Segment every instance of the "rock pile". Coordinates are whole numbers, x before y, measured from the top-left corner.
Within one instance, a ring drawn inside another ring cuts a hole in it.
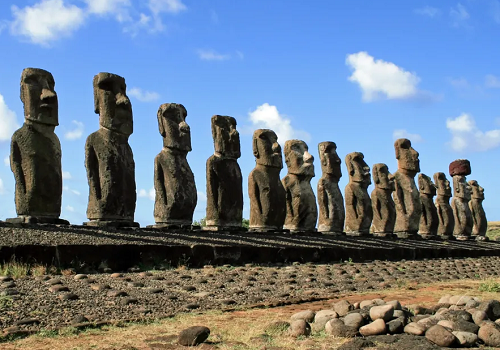
[[[416,305],[410,305],[402,306],[398,300],[386,301],[381,299],[367,300],[352,304],[346,300],[334,302],[331,309],[315,312],[308,310],[297,313],[291,316],[289,332],[290,336],[307,336],[313,332],[325,332],[330,335],[340,337],[372,336],[404,334],[424,337],[433,344],[443,347],[470,347],[482,344],[493,347],[500,347],[500,302],[496,300],[486,300],[482,301],[478,298],[465,295],[446,295],[441,298],[437,304],[429,308]]]

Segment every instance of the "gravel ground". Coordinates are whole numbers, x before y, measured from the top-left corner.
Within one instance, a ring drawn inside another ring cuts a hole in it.
[[[340,292],[366,291],[391,287],[403,286],[410,281],[425,283],[461,279],[480,279],[497,277],[500,272],[500,257],[487,257],[478,259],[449,259],[414,261],[376,261],[368,263],[306,264],[233,267],[228,265],[219,267],[206,266],[199,269],[172,269],[161,271],[106,274],[90,274],[82,276],[30,276],[12,280],[0,276],[0,328],[22,330],[54,329],[78,323],[114,321],[118,320],[159,318],[190,310],[229,309],[263,305],[276,306],[308,300],[337,297]]]

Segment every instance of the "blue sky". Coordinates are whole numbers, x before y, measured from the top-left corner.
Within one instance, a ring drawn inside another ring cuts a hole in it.
[[[62,143],[64,182],[62,217],[76,224],[85,221],[88,190],[84,161],[84,144],[87,136],[98,129],[98,116],[93,113],[92,78],[98,72],[111,72],[125,77],[134,115],[135,130],[130,139],[136,162],[137,201],[136,218],[142,225],[153,223],[153,202],[150,194],[153,187],[153,162],[163,143],[158,132],[156,114],[160,104],[169,102],[182,103],[188,110],[187,122],[191,126],[193,150],[188,156],[200,196],[194,218],[203,218],[205,211],[205,162],[214,151],[209,120],[214,113],[236,117],[241,135],[242,156],[239,162],[244,176],[245,202],[244,216],[248,218],[247,176],[255,164],[251,148],[251,135],[254,129],[267,126],[277,132],[281,143],[290,138],[304,138],[315,158],[316,176],[312,182],[314,190],[321,174],[316,145],[323,141],[335,141],[342,161],[349,152],[362,151],[368,164],[386,163],[393,173],[397,167],[393,145],[397,137],[409,137],[420,156],[422,172],[430,176],[439,171],[448,173],[448,164],[459,157],[471,160],[473,174],[467,179],[476,179],[485,189],[485,210],[489,220],[500,220],[500,197],[498,182],[500,171],[500,52],[498,45],[500,30],[500,0],[428,1],[280,1],[98,0],[5,0],[0,3],[0,45],[2,49],[0,72],[0,160],[8,158],[12,132],[23,123],[23,110],[19,95],[19,83],[22,70],[27,67],[44,68],[54,75],[59,101],[59,126],[55,129]],[[0,166],[0,218],[15,216],[13,174],[2,162]],[[342,190],[349,180],[343,163]]]

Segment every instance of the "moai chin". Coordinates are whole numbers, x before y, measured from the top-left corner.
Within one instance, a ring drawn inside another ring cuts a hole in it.
[[[316,231],[316,225],[318,214],[316,203],[316,199],[310,183],[311,179],[315,176],[313,163],[314,158],[308,151],[308,146],[304,141],[298,140],[289,140],[285,142],[284,150],[285,160],[287,165],[288,173],[282,180],[286,195],[286,216],[284,228],[294,232],[303,232],[307,231],[312,232]]]
[[[453,212],[452,208],[450,204],[450,199],[452,196],[452,192],[450,184],[445,174],[441,172],[434,173],[434,182],[437,188],[437,195],[435,203],[438,219],[438,228],[437,233],[439,238],[446,239],[450,239],[453,237],[454,225],[454,219]]]
[[[319,210],[318,231],[327,234],[339,235],[343,234],[345,216],[344,199],[338,185],[339,180],[342,176],[341,167],[341,160],[337,153],[337,147],[335,142],[320,142],[318,148],[322,171],[322,176],[319,180],[317,186],[318,204]]]
[[[480,186],[476,180],[470,180],[468,183],[472,190],[471,198],[469,202],[469,205],[473,220],[472,236],[476,237],[477,240],[487,240],[486,233],[488,225],[484,209],[482,203],[484,199],[484,189]]]
[[[60,142],[54,131],[58,124],[58,102],[54,79],[51,73],[42,69],[32,68],[27,68],[22,71],[20,90],[20,95],[24,108],[25,120],[23,126],[14,133],[11,140],[11,149],[10,158],[11,168],[15,178],[15,198],[16,210],[18,217],[5,220],[12,223],[36,223],[69,224],[66,220],[59,219],[61,211],[62,189],[61,149]]]
[[[136,200],[135,165],[131,148],[128,142],[129,137],[133,132],[133,122],[132,107],[129,99],[126,94],[126,86],[124,77],[109,73],[98,73],[93,80],[95,114],[99,114],[99,130],[89,135],[86,141],[85,150],[85,162],[89,186],[89,198],[87,212],[87,216],[90,221],[83,224],[88,226],[109,227],[137,227],[140,225],[134,222],[134,215]]]
[[[364,160],[364,155],[359,152],[352,152],[346,156],[345,161],[349,175],[349,182],[345,188],[345,208],[346,212],[345,227],[345,231],[347,235],[358,236],[364,236],[369,235],[373,216],[371,199],[367,191],[368,187],[371,183],[370,169]]]
[[[416,238],[418,233],[420,220],[422,211],[419,193],[414,178],[417,173],[420,172],[419,158],[419,154],[411,145],[410,140],[403,138],[395,141],[394,145],[395,149],[396,157],[398,161],[398,170],[394,173],[395,183],[395,190],[393,196],[396,209],[396,221],[394,229],[394,233],[401,238]]]
[[[372,209],[373,213],[372,230],[374,236],[383,237],[392,237],[394,229],[396,217],[396,213],[395,204],[392,197],[392,194],[395,188],[394,176],[390,173],[387,165],[382,163],[378,163],[373,166],[372,172],[375,188],[371,193]]]
[[[451,201],[451,205],[454,216],[454,229],[453,234],[457,240],[466,240],[470,238],[472,232],[473,222],[471,211],[469,206],[469,202],[471,198],[471,189],[466,180],[466,176],[471,174],[470,162],[464,159],[460,159],[451,163],[449,167],[450,176],[453,176],[453,183],[454,195]]]
[[[155,200],[154,215],[156,225],[147,226],[162,229],[181,228],[191,228],[193,215],[197,202],[197,192],[193,173],[187,161],[187,155],[191,150],[191,137],[189,125],[186,123],[187,111],[182,104],[169,103],[160,105],[157,115],[159,131],[163,138],[163,150],[155,157],[154,174]]]
[[[206,167],[207,202],[206,215],[206,223],[205,230],[220,231],[228,230],[231,231],[242,231],[243,192],[242,187],[242,175],[237,160],[241,156],[240,149],[240,140],[238,131],[236,129],[237,124],[235,118],[227,116],[214,115],[211,120],[212,132],[214,143],[215,153],[207,160]]]
[[[420,222],[419,227],[419,234],[424,238],[434,238],[437,233],[439,223],[437,211],[435,204],[434,205],[433,199],[436,194],[436,187],[429,176],[421,173],[418,177],[419,190],[421,203],[422,207],[422,213]]]
[[[256,161],[256,165],[249,175],[248,182],[248,189],[250,200],[250,215],[249,230],[257,232],[270,232],[283,230],[286,214],[286,202],[285,191],[280,179],[280,172],[283,167],[282,152],[275,132],[268,129],[257,129],[253,135],[253,152]]]

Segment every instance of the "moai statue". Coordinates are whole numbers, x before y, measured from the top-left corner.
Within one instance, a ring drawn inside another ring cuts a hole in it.
[[[281,147],[277,141],[278,137],[274,131],[267,129],[257,129],[253,135],[253,151],[256,161],[256,165],[250,174],[248,180],[248,189],[250,200],[250,212],[249,231],[268,232],[279,231],[283,230],[286,214],[286,197],[284,188],[280,180],[280,172],[283,167],[282,154]]]
[[[437,233],[439,238],[445,239],[449,239],[453,238],[454,224],[454,220],[453,211],[450,205],[450,198],[452,197],[452,193],[450,183],[447,179],[445,174],[441,172],[434,173],[434,182],[437,188],[437,195],[435,204],[437,212],[438,220],[438,228]]]
[[[434,196],[436,196],[436,187],[429,176],[421,173],[418,177],[418,181],[419,187],[420,197],[422,208],[422,213],[420,222],[419,227],[419,234],[424,238],[432,238],[436,237],[437,232],[439,223],[436,206],[433,201]]]
[[[191,149],[191,136],[189,126],[186,122],[187,112],[183,104],[167,103],[160,106],[157,114],[159,131],[163,138],[163,150],[155,157],[154,176],[155,197],[154,216],[156,225],[152,225],[153,228],[191,228],[193,215],[197,202],[197,192],[193,173],[186,158]]]
[[[107,227],[137,227],[140,225],[134,222],[134,215],[136,200],[135,165],[131,148],[128,142],[129,137],[133,131],[133,122],[132,107],[129,99],[126,94],[126,88],[125,79],[120,76],[109,73],[98,73],[93,80],[95,114],[99,114],[99,130],[89,135],[86,141],[85,150],[85,159],[89,188],[89,198],[87,212],[87,216],[90,221],[83,224],[88,226]]]
[[[353,152],[346,156],[345,161],[349,175],[349,182],[345,188],[345,207],[346,211],[345,228],[346,235],[357,236],[364,236],[369,235],[373,216],[371,199],[367,191],[368,187],[371,183],[370,169],[364,160],[364,155],[359,152]]]
[[[60,142],[54,131],[58,124],[58,102],[57,95],[54,90],[55,84],[52,74],[45,70],[33,68],[27,68],[22,71],[21,82],[21,100],[24,106],[25,121],[22,127],[13,134],[11,142],[11,152],[10,156],[11,168],[15,178],[15,198],[16,210],[18,217],[5,220],[12,223],[36,223],[69,224],[66,220],[59,219],[61,211],[62,185],[61,152]]]
[[[308,146],[304,141],[298,140],[287,140],[284,149],[285,160],[288,169],[288,173],[282,180],[286,195],[286,204],[287,210],[284,228],[293,232],[316,231],[316,225],[318,214],[316,203],[316,199],[310,183],[311,179],[315,176],[313,163],[314,158],[308,151]]]
[[[416,238],[419,228],[419,224],[422,210],[419,193],[414,178],[417,173],[420,172],[419,159],[419,154],[411,145],[410,140],[402,138],[395,141],[394,145],[395,149],[396,157],[398,161],[398,170],[394,173],[395,183],[395,191],[393,196],[396,208],[396,220],[394,232],[399,238]]]
[[[212,134],[214,142],[215,152],[207,161],[206,167],[207,177],[207,196],[206,223],[205,230],[218,231],[243,231],[242,224],[243,198],[242,181],[242,174],[237,159],[241,157],[239,132],[235,129],[237,124],[235,118],[227,116],[214,115],[211,120]]]
[[[460,159],[450,163],[449,169],[450,175],[453,179],[453,183],[454,195],[451,201],[451,206],[453,210],[454,218],[454,229],[453,234],[457,240],[466,240],[470,238],[472,232],[473,222],[471,211],[469,207],[469,201],[471,198],[470,187],[466,180],[466,176],[471,174],[470,162],[465,159]]]
[[[482,203],[484,199],[484,189],[480,186],[476,180],[470,180],[468,183],[472,190],[471,200],[469,201],[469,205],[473,220],[472,236],[476,237],[477,240],[487,240],[486,233],[488,224],[485,213]]]
[[[373,166],[372,173],[375,185],[375,189],[371,193],[371,197],[373,214],[372,231],[374,236],[383,237],[392,237],[394,229],[396,217],[396,213],[395,204],[392,197],[392,194],[395,188],[394,177],[389,171],[387,165],[382,163],[378,163]]]
[[[341,161],[336,151],[337,147],[334,142],[320,142],[318,148],[322,171],[322,177],[318,180],[317,189],[319,212],[318,231],[327,234],[339,235],[343,234],[345,216],[344,199],[338,185],[339,180],[342,176],[341,167]]]

